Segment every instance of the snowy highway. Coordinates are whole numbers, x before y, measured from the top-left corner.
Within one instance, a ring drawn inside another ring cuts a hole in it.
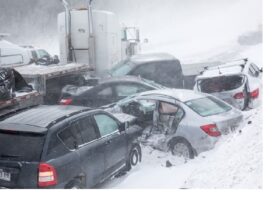
[[[244,122],[236,132],[230,134],[217,143],[215,149],[201,154],[196,158],[185,163],[183,159],[153,149],[149,147],[142,147],[143,153],[143,159],[141,164],[124,175],[105,182],[98,188],[115,188],[119,189],[123,188],[127,189],[130,188],[137,189],[146,188],[159,189],[157,188],[169,189],[214,188],[248,188],[253,189],[262,188],[262,108],[254,110],[244,111]],[[172,166],[165,163],[170,162]]]

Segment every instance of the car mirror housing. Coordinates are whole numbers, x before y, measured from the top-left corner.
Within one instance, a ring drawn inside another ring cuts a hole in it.
[[[119,127],[119,131],[122,132],[124,132],[128,127],[128,122],[123,122],[125,123],[121,123]]]

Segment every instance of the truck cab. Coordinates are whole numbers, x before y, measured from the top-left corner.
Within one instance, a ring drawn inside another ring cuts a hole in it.
[[[167,87],[178,88],[183,88],[183,77],[181,65],[179,60],[173,56],[169,54],[165,53],[155,53],[153,54],[141,54],[133,56],[129,58],[117,65],[112,68],[109,73],[112,77],[116,77],[128,75],[138,76],[142,77],[146,79],[152,80]]]

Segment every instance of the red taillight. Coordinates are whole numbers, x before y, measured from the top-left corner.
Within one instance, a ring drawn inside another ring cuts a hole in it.
[[[210,136],[217,137],[221,135],[221,134],[216,125],[217,124],[211,124],[202,126],[201,125],[201,129]]]
[[[250,93],[250,97],[253,99],[254,99],[258,98],[259,94],[259,89],[257,89],[255,90]]]
[[[238,93],[237,92],[234,96],[235,99],[243,99],[244,97],[244,93],[242,92]]]
[[[38,178],[38,186],[41,187],[45,187],[55,185],[57,184],[57,176],[55,168],[52,165],[44,163],[40,163],[39,165]]]
[[[70,105],[71,104],[73,100],[70,98],[68,99],[61,99],[60,101],[60,105]]]

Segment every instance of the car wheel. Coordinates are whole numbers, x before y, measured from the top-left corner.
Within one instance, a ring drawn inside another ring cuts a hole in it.
[[[134,145],[130,151],[127,161],[126,166],[127,171],[130,170],[141,162],[141,149],[139,145],[135,145],[135,147]]]
[[[171,145],[171,151],[174,156],[184,157],[186,159],[193,159],[194,157],[194,153],[190,144],[185,140],[175,140]]]

